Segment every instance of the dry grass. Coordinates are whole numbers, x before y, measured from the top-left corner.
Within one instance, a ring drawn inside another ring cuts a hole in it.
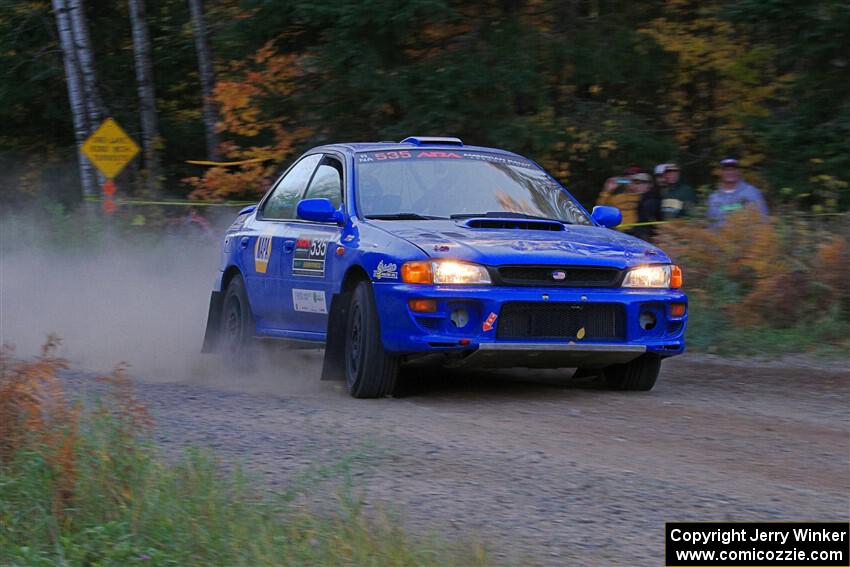
[[[432,538],[413,538],[388,517],[367,518],[350,489],[342,493],[337,514],[321,517],[290,507],[290,497],[272,498],[259,492],[239,472],[227,475],[211,453],[189,450],[177,464],[166,464],[146,437],[152,422],[120,365],[108,376],[99,378],[103,395],[93,403],[70,400],[63,390],[59,372],[67,367],[66,361],[54,355],[60,340],[50,336],[39,357],[32,360],[16,360],[9,349],[2,350],[0,381],[0,565],[390,565],[488,565],[487,557],[479,546],[464,544],[451,546]]]
[[[747,347],[753,345],[766,352],[796,352],[828,346],[845,352],[850,343],[850,246],[843,228],[836,230],[800,216],[788,215],[763,219],[754,211],[743,211],[730,217],[724,226],[714,229],[694,224],[667,225],[656,241],[684,269],[685,287],[691,299],[688,338],[701,347],[722,344],[729,350],[747,352]]]

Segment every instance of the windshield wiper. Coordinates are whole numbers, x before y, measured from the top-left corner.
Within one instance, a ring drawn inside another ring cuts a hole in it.
[[[558,222],[560,223],[571,224],[570,221],[562,219],[545,217],[522,213],[503,211],[491,211],[484,213],[473,213],[453,214],[450,218],[454,220],[460,219],[477,218],[516,218],[529,219]]]
[[[429,216],[421,215],[417,213],[407,212],[402,213],[384,214],[365,215],[365,219],[382,220],[445,220],[445,217]]]

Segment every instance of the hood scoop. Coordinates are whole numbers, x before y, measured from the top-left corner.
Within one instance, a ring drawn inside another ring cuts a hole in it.
[[[555,221],[526,219],[513,219],[505,218],[501,219],[479,218],[473,218],[463,224],[470,229],[502,229],[525,230],[535,230],[560,232],[566,230],[563,224]]]

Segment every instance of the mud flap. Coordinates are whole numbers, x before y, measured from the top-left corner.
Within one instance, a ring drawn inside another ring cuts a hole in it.
[[[215,351],[219,336],[221,325],[222,308],[224,293],[219,291],[213,291],[211,294],[207,322],[203,344],[201,351],[203,353],[211,353]]]
[[[345,380],[345,333],[347,325],[348,313],[351,297],[350,291],[334,295],[332,300],[329,317],[321,380]]]

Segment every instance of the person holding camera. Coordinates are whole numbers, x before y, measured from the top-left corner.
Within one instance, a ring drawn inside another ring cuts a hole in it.
[[[642,196],[633,185],[630,177],[612,177],[607,179],[597,200],[596,204],[601,205],[617,207],[621,212],[622,216],[622,225],[630,225],[638,222],[638,205]]]

